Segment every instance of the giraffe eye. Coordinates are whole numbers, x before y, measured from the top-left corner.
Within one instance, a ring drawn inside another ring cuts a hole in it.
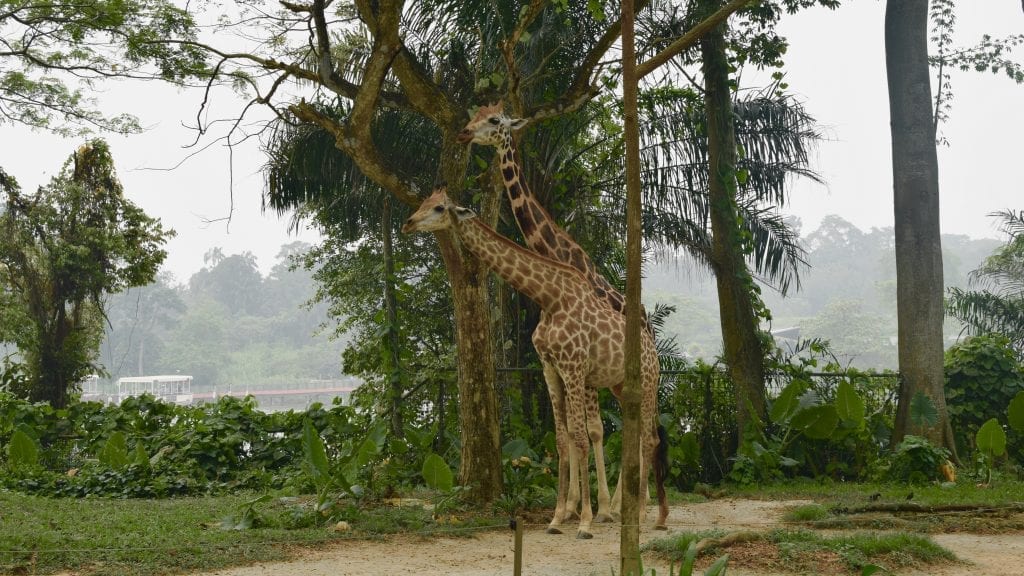
[[[439,213],[444,211],[444,207],[440,205],[438,205],[433,208],[434,213],[435,212],[437,212]]]
[[[501,122],[500,121],[497,117],[493,117],[489,119],[488,122],[493,125],[497,125]]]

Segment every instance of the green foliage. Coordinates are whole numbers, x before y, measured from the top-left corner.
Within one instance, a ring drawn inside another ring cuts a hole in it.
[[[65,405],[72,387],[91,373],[101,371],[95,363],[102,334],[101,322],[105,296],[151,282],[167,253],[161,246],[175,233],[164,230],[159,220],[150,217],[125,197],[117,178],[108,145],[99,139],[81,146],[52,181],[33,195],[23,195],[15,183],[4,183],[5,209],[0,216],[0,245],[1,291],[13,293],[12,304],[21,310],[26,322],[11,337],[24,358],[32,380],[29,398],[48,401],[58,408]]]
[[[994,459],[1005,454],[1006,450],[1006,435],[997,419],[992,418],[980,427],[976,435],[976,446],[987,458]]]
[[[529,446],[525,439],[517,438],[509,441],[502,447],[503,487],[503,495],[495,505],[499,510],[510,517],[515,517],[521,511],[536,507],[550,502],[554,498],[557,481],[551,470],[552,460],[549,456],[542,459]]]
[[[888,438],[892,415],[886,412],[885,396],[878,394],[894,383],[849,369],[828,379],[811,376],[820,360],[831,355],[827,345],[819,341],[808,341],[797,347],[792,355],[776,357],[773,362],[779,378],[785,385],[769,403],[768,411],[771,421],[763,433],[747,433],[736,455],[730,478],[742,484],[761,483],[789,475],[808,474],[815,477],[854,478],[865,476],[876,458],[881,444]],[[834,361],[826,364],[826,371],[839,370]]]
[[[1008,421],[1011,427],[1016,431],[1024,433],[1024,391],[1019,391],[1009,405],[1008,412]]]
[[[436,454],[430,453],[424,461],[422,469],[422,475],[428,487],[444,492],[451,490],[453,483],[453,474],[450,468],[444,460]]]
[[[30,469],[20,465],[18,474],[0,474],[0,487],[54,496],[79,496],[156,497],[253,489],[317,493],[317,512],[331,510],[339,497],[366,493],[375,486],[376,465],[387,448],[385,422],[371,422],[350,407],[313,405],[304,412],[263,413],[256,410],[254,400],[223,397],[216,404],[188,407],[163,403],[146,396],[126,399],[119,407],[76,402],[59,411],[44,403],[33,404],[0,392],[0,446],[22,446],[25,435],[38,447],[38,466]],[[0,462],[6,461],[10,467],[25,460],[16,449],[12,455],[9,448],[0,453]],[[379,488],[390,489],[394,482],[418,483],[418,477],[395,475]],[[417,452],[407,447],[404,452]]]
[[[128,465],[128,454],[126,441],[124,433],[120,431],[114,431],[108,438],[102,449],[98,452],[97,457],[99,461],[114,470],[121,470]]]
[[[990,214],[999,218],[1002,231],[1008,235],[1007,241],[986,258],[980,267],[971,272],[969,278],[970,290],[955,288],[949,290],[946,306],[947,314],[963,322],[969,333],[976,336],[992,333],[1000,334],[1008,338],[1018,355],[1024,354],[1024,211],[1007,210]]]
[[[949,412],[958,447],[969,453],[978,430],[990,418],[1002,418],[1013,400],[1024,388],[1024,370],[1007,337],[995,334],[972,337],[951,347],[945,354],[946,395]],[[1024,436],[1014,431],[1010,440],[1010,453],[1013,458],[1024,456]]]
[[[940,466],[948,461],[950,454],[945,448],[934,445],[925,438],[908,434],[894,450],[889,460],[887,475],[888,479],[895,481],[919,484],[943,479],[940,472]]]
[[[163,79],[177,81],[205,70],[204,55],[197,47],[167,40],[194,40],[196,27],[190,12],[166,0],[87,0],[71,5],[38,1],[16,2],[0,0],[0,43],[6,47],[0,56],[0,122],[14,122],[51,130],[64,135],[82,134],[93,128],[125,133],[142,131],[138,121],[130,115],[107,116],[96,110],[90,97],[96,81],[111,77]]]
[[[984,423],[978,430],[975,439],[975,443],[981,458],[981,466],[986,478],[986,483],[992,483],[992,472],[997,458],[1006,453],[1007,437],[1005,432],[997,419],[993,418]]]
[[[23,430],[19,429],[14,431],[7,445],[7,450],[8,462],[12,468],[32,468],[38,465],[39,456],[37,447],[32,437]]]

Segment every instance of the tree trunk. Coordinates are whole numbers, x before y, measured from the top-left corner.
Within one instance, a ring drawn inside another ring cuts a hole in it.
[[[928,60],[928,0],[888,0],[885,18],[885,50],[891,121],[897,282],[898,349],[901,386],[893,437],[894,444],[902,440],[907,433],[918,432],[956,455],[944,394],[943,353],[943,277],[939,209],[938,170]],[[919,430],[910,422],[910,403],[918,392],[928,396],[940,415],[935,425]]]
[[[385,196],[383,204],[381,230],[382,234],[382,255],[384,266],[384,298],[386,327],[382,344],[385,349],[386,360],[385,373],[388,379],[390,422],[391,435],[401,439],[404,435],[401,407],[403,391],[400,362],[397,302],[395,287],[395,269],[393,245],[392,208],[392,199]]]
[[[719,304],[724,356],[735,387],[737,432],[740,442],[748,426],[760,427],[765,418],[764,357],[755,307],[754,281],[746,265],[741,229],[738,224],[737,191],[735,172],[737,157],[725,39],[723,24],[703,36],[700,42],[705,80],[705,104],[707,119],[709,172],[709,216],[712,233],[711,263],[715,273]],[[716,0],[704,0],[704,14],[712,14],[720,3]]]
[[[438,239],[443,259],[449,272],[455,316],[458,364],[459,416],[461,427],[461,467],[459,473],[460,484],[470,488],[470,499],[476,502],[490,502],[501,494],[502,478],[497,403],[495,388],[496,377],[488,301],[488,270],[456,245],[449,234],[439,235]]]
[[[502,474],[496,380],[496,356],[494,351],[489,294],[489,271],[472,255],[458,246],[450,232],[437,234],[440,251],[450,279],[455,317],[461,451],[460,484],[469,488],[469,498],[476,503],[488,503],[500,496],[502,491]],[[466,169],[466,147],[455,144],[455,134],[462,128],[453,126],[443,139],[440,173],[445,182],[462,182]],[[495,213],[481,212],[481,218],[493,220],[497,217]],[[448,190],[455,198],[457,190]]]
[[[641,431],[643,424],[641,406],[641,259],[642,211],[639,142],[638,99],[638,78],[636,68],[634,5],[632,0],[622,2],[622,46],[623,102],[626,188],[627,200],[626,219],[627,237],[626,256],[627,264],[625,354],[625,382],[619,399],[622,411],[621,491],[620,573],[624,576],[639,576],[642,572],[641,558],[639,549],[641,490],[647,488],[647,478],[641,478]]]

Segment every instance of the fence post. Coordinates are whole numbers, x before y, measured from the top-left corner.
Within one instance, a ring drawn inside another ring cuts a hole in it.
[[[523,527],[522,522],[517,518],[513,518],[511,522],[514,533],[514,576],[522,576]]]

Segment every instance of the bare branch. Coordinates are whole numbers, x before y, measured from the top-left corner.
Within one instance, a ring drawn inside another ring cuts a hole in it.
[[[335,137],[335,144],[338,149],[351,157],[366,176],[392,193],[402,202],[413,207],[419,205],[420,200],[410,186],[404,182],[385,166],[372,141],[365,141],[351,137],[346,128],[318,111],[310,103],[302,102],[289,106],[289,110],[300,120],[318,125]]]

